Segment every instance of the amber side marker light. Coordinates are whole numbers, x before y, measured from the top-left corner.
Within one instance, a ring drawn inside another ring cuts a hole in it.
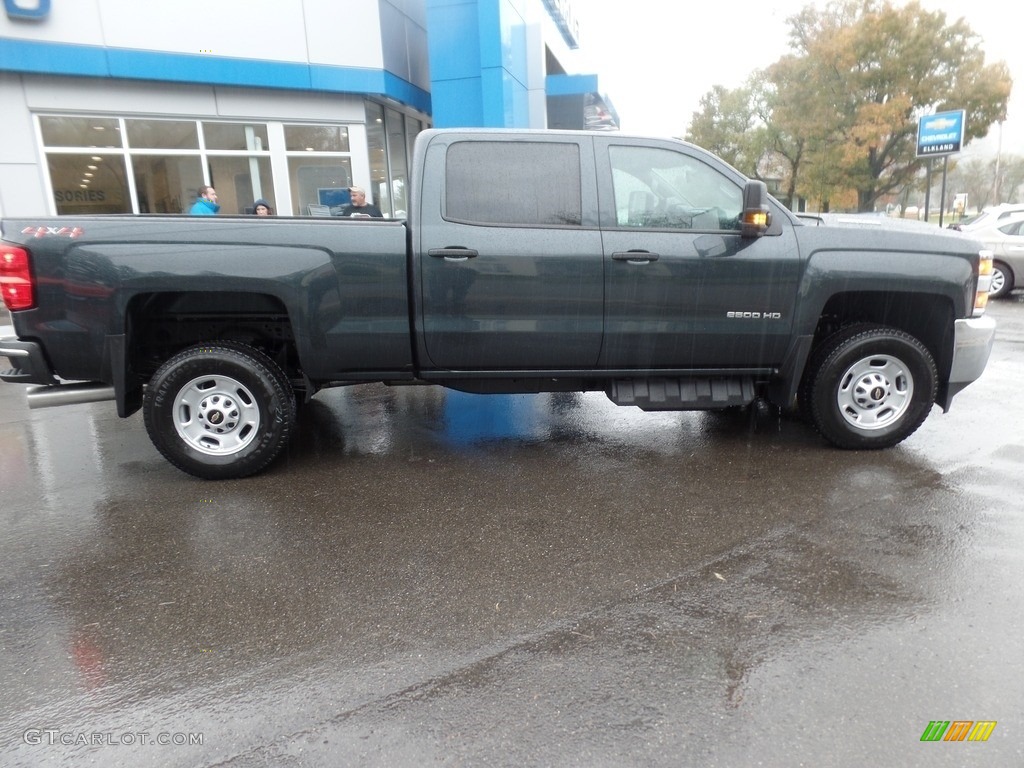
[[[30,309],[35,306],[34,291],[30,270],[28,252],[20,248],[8,246],[3,246],[0,250],[0,293],[8,310],[15,311]]]
[[[974,315],[979,316],[984,312],[987,306],[989,298],[989,293],[994,268],[993,263],[993,253],[988,250],[983,250],[979,252],[979,275],[974,307]]]
[[[761,209],[748,209],[743,211],[741,222],[741,232],[743,236],[750,237],[755,237],[763,235],[769,227],[771,221],[771,217],[768,211]]]

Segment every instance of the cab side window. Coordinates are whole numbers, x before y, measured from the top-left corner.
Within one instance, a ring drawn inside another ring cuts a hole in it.
[[[610,151],[616,214],[616,226],[625,228],[676,229],[709,231],[738,230],[742,209],[742,189],[734,182],[698,159],[679,152],[659,148],[624,146],[611,146]]]
[[[444,218],[455,222],[504,226],[582,226],[582,203],[579,147],[575,143],[487,141],[466,141],[453,144],[447,149]]]

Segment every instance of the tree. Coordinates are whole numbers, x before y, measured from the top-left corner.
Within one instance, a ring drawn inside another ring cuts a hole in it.
[[[757,159],[750,141],[750,132],[755,128],[756,118],[749,89],[745,88],[731,90],[716,84],[700,101],[701,110],[694,113],[690,126],[685,136],[686,140],[696,144],[714,153],[748,176],[757,177]]]
[[[761,72],[754,73],[745,87],[732,91],[716,85],[701,101],[701,110],[695,113],[686,138],[719,154],[748,175],[761,179],[764,173],[783,176],[783,197],[793,200],[798,195],[815,201],[826,211],[831,202],[869,212],[880,198],[916,186],[927,160],[916,158],[917,119],[940,111],[966,110],[965,142],[985,136],[993,124],[1004,119],[1012,83],[1005,62],[987,65],[977,38],[962,18],[948,25],[945,13],[924,11],[916,1],[896,9],[888,0],[834,0],[822,11],[810,5],[789,20],[792,52]]]
[[[1005,62],[986,66],[976,37],[963,19],[947,25],[945,13],[924,11],[916,1],[897,9],[887,0],[837,0],[821,12],[809,6],[790,20],[792,45],[800,65],[792,70],[803,80],[780,73],[778,85],[782,94],[804,87],[815,106],[790,114],[787,131],[794,135],[805,134],[823,140],[810,151],[830,163],[836,161],[842,183],[856,190],[858,211],[870,211],[881,196],[900,190],[915,179],[926,161],[916,158],[917,119],[924,115],[955,109],[967,110],[965,141],[985,136],[992,124],[1004,118],[1012,83]]]
[[[978,158],[972,158],[967,160],[957,161],[950,171],[948,188],[955,194],[964,193],[968,194],[968,206],[979,211],[993,203],[993,182],[994,162]]]
[[[992,174],[998,178],[999,188],[1002,199],[996,202],[1020,203],[1024,198],[1023,187],[1024,189],[1024,158],[1017,156],[1003,158],[998,171],[998,175]]]
[[[829,211],[830,202],[844,187],[836,150],[835,113],[831,100],[820,98],[820,89],[828,87],[827,76],[806,57],[785,56],[765,71],[760,111],[766,123],[772,150],[788,167],[785,197],[792,202],[798,196],[817,201],[819,210]]]

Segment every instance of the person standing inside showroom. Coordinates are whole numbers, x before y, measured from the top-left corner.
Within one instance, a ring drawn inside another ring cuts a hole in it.
[[[344,217],[365,218],[383,218],[383,214],[378,207],[366,201],[366,195],[365,190],[360,187],[350,187],[351,203],[341,211],[340,216]]]
[[[217,202],[217,194],[213,186],[204,185],[198,189],[198,198],[188,212],[192,215],[196,215],[211,216],[216,215],[220,208]]]

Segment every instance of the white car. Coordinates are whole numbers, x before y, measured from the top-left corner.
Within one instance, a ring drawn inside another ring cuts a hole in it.
[[[950,228],[965,232],[975,232],[981,230],[985,230],[999,226],[1012,217],[1015,218],[1019,215],[1024,215],[1024,204],[1016,203],[1004,203],[989,208],[959,224],[951,224]]]
[[[999,298],[1008,295],[1015,286],[1024,287],[1024,210],[991,222],[989,226],[963,231],[967,236],[980,241],[993,252],[993,272],[990,291],[990,298]]]

